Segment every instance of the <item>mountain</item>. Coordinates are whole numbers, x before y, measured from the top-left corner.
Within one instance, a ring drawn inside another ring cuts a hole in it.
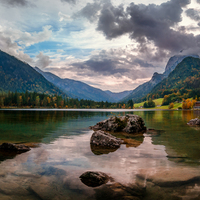
[[[125,91],[117,93],[112,92],[108,90],[105,91],[105,92],[114,99],[118,102],[119,101],[128,95],[133,91],[131,90],[129,91]]]
[[[39,73],[29,65],[26,63],[21,61],[13,56],[10,55],[0,50],[0,91],[6,91],[4,92],[12,91],[25,92],[26,90],[30,92],[34,92],[49,94],[53,95],[54,94],[64,95],[64,93],[58,88],[48,81]]]
[[[149,93],[150,93],[153,88],[165,78],[167,78],[170,73],[174,70],[177,65],[185,59],[185,58],[190,56],[195,58],[199,58],[199,56],[197,55],[185,55],[179,56],[181,55],[176,55],[172,57],[171,57],[168,62],[166,66],[165,70],[163,74],[158,74],[156,71],[153,75],[151,80],[139,86],[135,89],[127,96],[123,99],[121,100],[126,102],[130,99],[133,99],[131,100],[136,101],[140,99]]]
[[[198,58],[200,57],[197,55],[178,55],[171,57],[168,62],[166,66],[165,71],[163,74],[165,77],[169,77],[167,76],[171,73],[169,72],[172,72],[179,63],[182,62],[183,59],[187,57],[191,57]]]
[[[182,89],[187,90],[193,90],[200,89],[200,60],[199,58],[189,57],[185,57],[182,62],[177,65],[175,69],[171,72],[167,78],[162,81],[152,89],[151,94],[158,94],[158,93],[163,91],[164,90],[178,89],[178,90]]]
[[[101,90],[88,85],[80,81],[76,81],[71,79],[66,79],[68,78],[63,79],[49,72],[45,72],[40,69],[37,67],[34,68],[41,74],[49,81],[55,85],[59,88],[64,92],[80,99],[85,99],[97,101],[102,101],[115,102],[115,99],[113,98],[105,92]]]
[[[123,99],[122,100],[122,101],[126,101],[125,102],[131,99],[134,101],[136,101],[144,96],[150,92],[152,88],[164,79],[164,75],[162,74],[158,74],[160,73],[155,72],[153,75],[151,80],[139,86],[135,89],[127,96]]]

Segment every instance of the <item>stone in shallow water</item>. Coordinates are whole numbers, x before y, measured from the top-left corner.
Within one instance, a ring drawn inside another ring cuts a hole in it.
[[[187,124],[191,126],[200,126],[200,119],[196,118],[195,119],[191,119]]]
[[[22,144],[18,144],[6,143],[2,143],[4,144],[0,145],[0,150],[2,151],[6,151],[20,153],[25,152],[30,150],[30,147],[27,146]]]
[[[155,171],[155,169],[143,169],[139,171],[141,172],[137,174],[137,177],[151,182],[161,187],[174,187],[192,183],[196,182],[200,182],[200,172],[197,170],[192,169],[188,168],[182,168],[177,167],[168,169],[162,168],[160,168]]]
[[[91,129],[96,130],[108,131],[119,132],[136,133],[147,131],[146,130],[145,124],[143,120],[140,116],[136,115],[127,114],[126,116],[114,117],[110,117],[110,118],[103,121],[99,122],[94,126],[91,126]]]
[[[99,186],[108,182],[110,178],[109,177],[108,175],[102,172],[98,172],[88,171],[84,173],[79,177],[84,184],[90,187],[95,187]]]
[[[108,148],[119,148],[123,141],[123,140],[120,139],[115,137],[110,134],[100,130],[96,131],[95,131],[91,137],[90,142],[91,145],[100,146]]]
[[[125,185],[115,182],[117,183],[111,184],[107,184],[99,188],[95,189],[96,192],[96,196],[95,194],[97,200],[107,199],[112,200],[142,200],[145,194],[145,189],[146,188],[140,187],[134,184],[132,185]]]
[[[29,195],[29,192],[25,189],[16,183],[14,182],[10,182],[10,181],[8,182],[5,180],[6,181],[0,180],[0,193],[2,193],[6,195],[22,195],[26,196]]]

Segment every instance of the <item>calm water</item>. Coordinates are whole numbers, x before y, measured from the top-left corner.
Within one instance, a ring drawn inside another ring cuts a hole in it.
[[[79,200],[124,199],[136,199],[133,193],[121,187],[124,186],[131,188],[134,183],[142,187],[146,187],[145,196],[141,199],[200,199],[200,186],[199,182],[200,172],[200,129],[193,127],[189,127],[186,123],[191,119],[200,116],[200,112],[196,111],[131,111],[87,110],[82,111],[78,110],[23,110],[17,110],[13,111],[5,110],[0,110],[0,143],[6,142],[23,143],[33,146],[31,151],[15,156],[0,154],[0,199],[35,200],[39,199],[52,200]],[[97,154],[90,149],[90,138],[93,132],[88,127],[111,116],[124,115],[128,113],[140,115],[144,120],[147,127],[158,131],[148,132],[141,136],[132,136],[131,139],[136,143],[133,145],[123,145],[114,152]],[[85,185],[80,181],[79,176],[88,170],[97,171],[101,171],[112,177],[113,181],[96,188],[92,188]]]

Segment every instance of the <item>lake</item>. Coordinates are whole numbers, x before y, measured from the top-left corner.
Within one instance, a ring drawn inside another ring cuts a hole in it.
[[[196,200],[200,198],[200,128],[194,127],[190,127],[186,124],[189,120],[200,116],[200,111],[136,110],[64,110],[59,109],[55,110],[37,110],[0,110],[0,143],[6,142],[21,143],[31,146],[31,151],[16,155],[0,153],[0,199],[11,200],[78,200],[116,200],[143,199],[147,200],[176,199],[191,199]],[[122,144],[120,148],[112,152],[97,152],[90,148],[90,138],[93,132],[88,128],[98,122],[113,116],[125,115],[128,114],[135,114],[140,116],[144,119],[146,127],[153,130],[147,132],[142,135],[134,135],[130,136],[131,140],[135,142],[131,145]],[[80,175],[89,170],[94,171],[100,171],[105,173],[112,177],[108,183],[98,187],[89,187],[80,181]]]

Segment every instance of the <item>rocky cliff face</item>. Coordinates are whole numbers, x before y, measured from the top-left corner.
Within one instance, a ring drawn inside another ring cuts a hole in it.
[[[187,57],[191,57],[190,56],[195,58],[199,58],[199,56],[197,55],[176,55],[172,57],[171,57],[168,62],[166,66],[165,71],[163,74],[165,77],[169,77],[167,76],[171,73],[169,72],[172,72],[179,63],[182,62],[183,59]]]
[[[152,78],[149,82],[151,86],[152,87],[153,87],[163,80],[164,79],[164,75],[162,74],[158,74],[160,73],[155,72],[152,77]]]

